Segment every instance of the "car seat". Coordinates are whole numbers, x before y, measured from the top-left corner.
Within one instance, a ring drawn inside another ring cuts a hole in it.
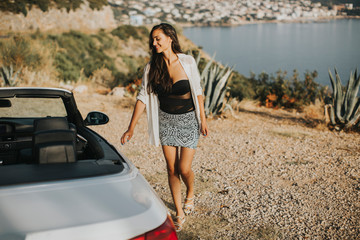
[[[35,163],[43,164],[52,163],[68,163],[76,161],[76,132],[74,129],[70,129],[67,121],[65,117],[51,117],[49,118],[43,118],[34,120],[33,150],[33,156]]]

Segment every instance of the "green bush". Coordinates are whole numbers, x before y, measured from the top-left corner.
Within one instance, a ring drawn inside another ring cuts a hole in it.
[[[0,64],[5,67],[14,66],[15,71],[16,70],[23,67],[27,67],[31,69],[39,69],[42,65],[44,60],[41,54],[37,49],[32,47],[30,40],[21,36],[11,36],[9,39],[4,39],[0,41]]]
[[[139,34],[137,39],[142,40],[143,40],[147,41],[150,33],[148,29],[144,26],[141,26],[137,27]]]
[[[90,77],[93,71],[102,67],[105,67],[110,70],[116,75],[117,71],[114,64],[114,60],[105,54],[103,50],[109,48],[110,46],[107,41],[99,41],[101,45],[97,45],[94,40],[95,38],[103,40],[106,39],[102,34],[98,35],[88,35],[75,31],[71,31],[60,35],[49,35],[48,40],[53,42],[58,45],[59,49],[56,53],[55,58],[55,64],[60,76],[59,77],[64,80],[76,81],[80,78],[80,73],[83,72],[86,77]]]
[[[232,98],[236,98],[241,101],[241,100],[246,99],[252,99],[254,98],[256,94],[253,81],[250,80],[239,73],[233,70],[233,74],[231,80],[229,84],[230,91],[230,95]]]
[[[89,3],[90,8],[93,9],[101,10],[103,6],[104,6],[108,5],[108,1],[106,0],[87,0]],[[62,0],[57,0],[60,1],[64,1]]]
[[[293,75],[289,80],[286,72],[278,71],[276,76],[270,76],[266,73],[262,73],[256,78],[255,74],[252,74],[250,80],[255,83],[254,89],[256,93],[254,98],[259,100],[262,105],[269,107],[282,108],[282,107],[300,109],[304,106],[314,102],[317,99],[323,100],[327,94],[326,87],[322,86],[314,81],[317,76],[317,71],[309,72],[304,73],[305,80],[301,80],[297,71],[295,69]]]
[[[257,77],[253,72],[249,78],[247,78],[237,72],[233,72],[232,80],[229,84],[230,90],[230,96],[239,100],[247,99],[258,100],[260,104],[268,107],[281,108],[294,108],[300,110],[302,107],[315,102],[317,98],[322,101],[328,96],[327,88],[315,82],[318,75],[316,71],[310,72],[306,72],[304,75],[304,80],[300,80],[299,73],[295,69],[291,77],[287,77],[287,73],[280,70],[275,75],[270,75],[266,72],[262,72]]]
[[[135,73],[139,67],[143,67],[148,59],[141,57],[136,57],[126,54],[113,54],[121,48],[121,47],[113,36],[101,29],[97,34],[90,35],[75,31],[71,31],[66,33],[48,35],[38,31],[30,35],[33,41],[50,46],[53,51],[54,60],[53,62],[58,74],[59,79],[66,81],[76,81],[83,76],[87,78],[91,77],[94,71],[101,68],[109,69],[114,77],[114,82],[108,85],[111,86],[125,85],[130,81],[134,80],[131,75]],[[121,58],[126,65],[126,69],[117,69],[115,62],[117,58]],[[134,28],[139,32],[145,33],[146,28]]]
[[[11,12],[17,14],[21,13],[26,16],[29,10],[34,6],[38,7],[44,12],[48,11],[52,7],[56,7],[60,9],[65,8],[68,12],[71,10],[75,10],[78,8],[86,1],[88,2],[91,9],[96,9],[100,10],[104,5],[108,5],[106,0],[73,0],[69,1],[59,0],[18,0],[14,1],[6,0],[2,0],[0,3],[0,11],[7,12]]]
[[[115,43],[113,38],[103,30],[101,30],[97,33],[99,34],[92,35],[92,37],[98,40],[101,45],[103,50],[113,49],[117,47]]]
[[[129,25],[122,25],[112,31],[111,34],[118,37],[123,40],[126,40],[132,37],[135,39],[142,40],[146,39],[147,40],[149,33],[148,29],[147,28],[143,26],[137,27]]]

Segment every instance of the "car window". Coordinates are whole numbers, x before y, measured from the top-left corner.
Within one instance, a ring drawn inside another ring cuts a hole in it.
[[[9,118],[29,118],[36,117],[34,118],[41,117],[63,117],[67,116],[66,109],[62,100],[60,97],[54,98],[40,98],[28,97],[24,98],[20,97],[20,98],[15,97],[13,98],[5,98],[11,102],[10,106],[0,108],[0,117]]]

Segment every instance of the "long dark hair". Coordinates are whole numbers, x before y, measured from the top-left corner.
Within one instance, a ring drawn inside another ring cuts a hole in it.
[[[152,92],[156,93],[157,85],[160,84],[163,89],[168,93],[171,89],[172,83],[170,80],[170,76],[162,53],[156,53],[156,49],[153,45],[153,39],[152,35],[155,30],[160,29],[164,32],[164,34],[170,37],[172,41],[171,46],[173,52],[177,54],[178,53],[183,53],[180,46],[175,28],[169,24],[165,23],[158,24],[160,25],[155,25],[152,29],[150,33],[149,40],[149,47],[151,51],[150,67],[149,74],[149,79],[148,83],[147,88],[148,93]]]

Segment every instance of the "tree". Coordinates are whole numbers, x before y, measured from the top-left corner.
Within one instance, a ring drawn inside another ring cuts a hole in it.
[[[0,11],[5,12],[11,12],[17,14],[23,13],[26,16],[29,10],[34,6],[38,7],[40,9],[44,12],[48,11],[50,8],[55,7],[60,9],[65,8],[68,12],[72,10],[76,10],[78,8],[86,1],[88,2],[91,9],[100,9],[107,4],[107,0],[50,0],[0,0]]]

